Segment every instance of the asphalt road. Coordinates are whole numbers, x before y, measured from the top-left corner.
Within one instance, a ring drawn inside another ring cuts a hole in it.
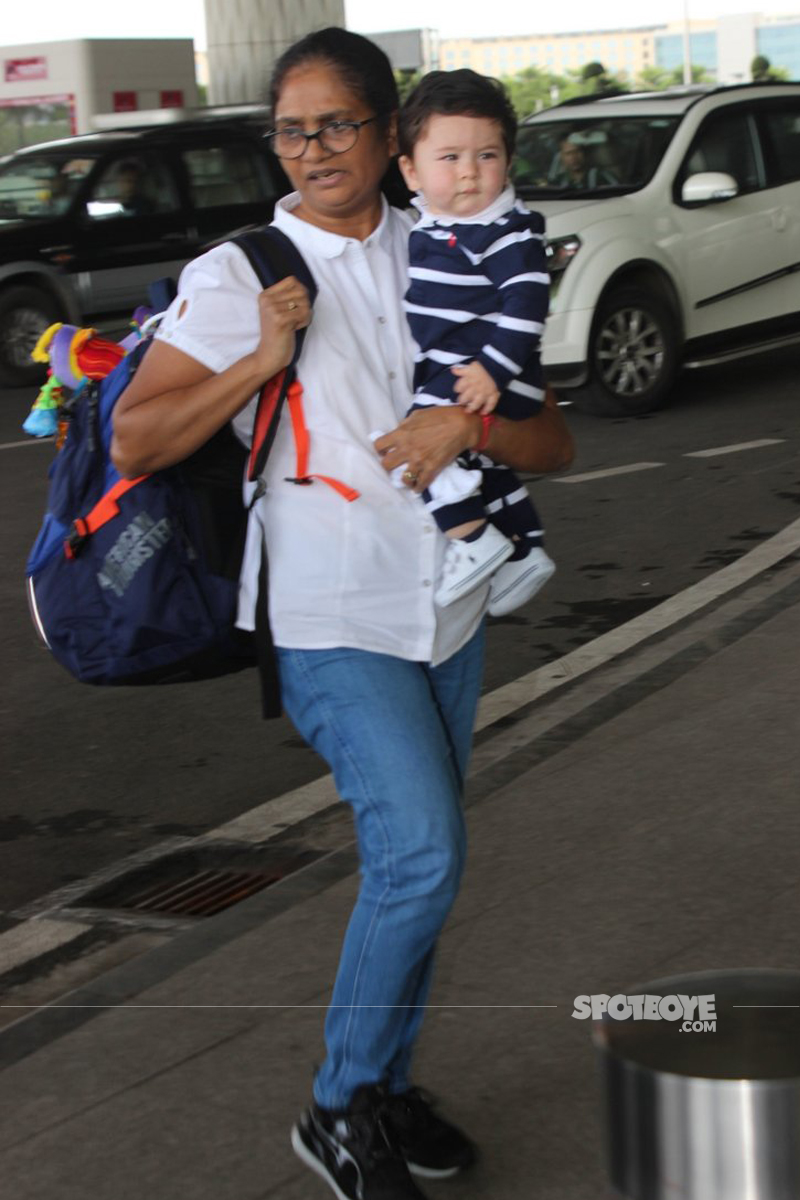
[[[52,445],[31,443],[20,430],[33,393],[0,392],[3,569],[0,575],[0,641],[2,645],[2,799],[0,803],[0,923],[24,903],[172,835],[198,835],[325,772],[324,765],[303,744],[286,721],[261,721],[255,678],[240,676],[184,687],[108,690],[77,684],[52,661],[30,624],[24,594],[24,562],[41,520]],[[796,415],[800,349],[685,375],[669,408],[644,419],[601,421],[565,409],[577,442],[578,456],[569,475],[533,481],[532,487],[548,531],[548,549],[559,565],[555,578],[527,609],[490,624],[486,690],[490,691],[588,641],[725,566],[800,515],[799,425]],[[697,453],[744,444],[748,448],[705,456]]]

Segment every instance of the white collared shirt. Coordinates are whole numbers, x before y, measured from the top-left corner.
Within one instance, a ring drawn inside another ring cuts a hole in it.
[[[292,215],[300,196],[295,193],[277,202],[274,223],[294,241],[307,263],[319,288],[298,368],[310,441],[309,472],[332,476],[361,492],[351,503],[320,481],[304,487],[286,481],[296,474],[294,444],[288,412],[283,412],[264,475],[268,491],[254,509],[242,573],[239,624],[252,629],[262,529],[269,557],[270,619],[275,644],[290,648],[319,649],[346,646],[434,664],[446,660],[472,636],[484,611],[488,585],[441,611],[432,600],[446,542],[417,496],[393,487],[373,448],[369,433],[396,428],[412,401],[413,344],[401,306],[407,283],[409,216],[385,205],[380,226],[363,242],[324,231]],[[256,298],[261,287],[241,250],[227,243],[196,259],[183,270],[178,296],[165,317],[157,336],[218,373],[255,349],[260,335]],[[234,420],[236,431],[249,442],[256,398]]]

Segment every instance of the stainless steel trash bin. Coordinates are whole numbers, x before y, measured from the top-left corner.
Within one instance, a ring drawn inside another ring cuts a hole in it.
[[[608,1012],[594,1022],[594,1039],[600,1058],[610,1173],[614,1186],[633,1200],[800,1200],[800,973],[760,969],[695,973],[656,980],[610,1000]],[[713,996],[714,1022],[708,1022],[696,1008],[687,1024],[686,1015],[693,997]]]

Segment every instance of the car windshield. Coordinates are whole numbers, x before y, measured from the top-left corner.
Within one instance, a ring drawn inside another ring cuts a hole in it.
[[[51,218],[65,212],[69,207],[80,185],[97,161],[91,157],[74,158],[63,155],[25,155],[19,158],[11,157],[0,163],[0,221],[7,221]]]
[[[620,116],[597,119],[569,119],[565,117],[551,121],[537,121],[519,127],[513,171],[514,184],[521,195],[545,198],[573,197],[600,198],[641,189],[651,179],[680,121],[679,117],[647,116]]]

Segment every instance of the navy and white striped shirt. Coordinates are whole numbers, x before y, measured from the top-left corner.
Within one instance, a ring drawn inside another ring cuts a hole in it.
[[[488,371],[502,394],[496,412],[512,419],[523,419],[537,412],[545,396],[539,350],[549,298],[542,215],[526,209],[509,185],[493,204],[471,219],[428,215],[423,199],[413,201],[423,214],[410,233],[410,284],[404,303],[412,334],[418,346],[414,376],[416,404],[438,404],[455,400],[453,365],[476,360]]]

